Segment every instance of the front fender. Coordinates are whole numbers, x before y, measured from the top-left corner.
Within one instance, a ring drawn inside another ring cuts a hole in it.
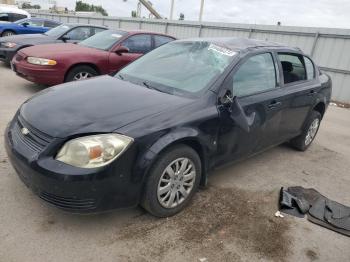
[[[208,163],[209,156],[211,151],[216,149],[216,143],[214,139],[194,128],[182,127],[173,130],[160,138],[140,156],[136,173],[138,177],[145,181],[150,169],[153,165],[157,159],[160,153],[166,149],[176,144],[182,143],[191,146],[199,155],[201,159],[202,165],[202,179],[201,184],[205,186],[209,166]]]

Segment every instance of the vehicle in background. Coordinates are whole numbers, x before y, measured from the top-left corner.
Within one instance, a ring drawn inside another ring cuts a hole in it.
[[[51,20],[40,18],[25,18],[27,19],[22,19],[12,23],[0,23],[0,36],[2,37],[20,34],[29,34],[44,33],[52,28],[56,27],[62,23]]]
[[[32,82],[47,85],[55,85],[60,83],[85,79],[99,75],[109,74],[115,72],[144,54],[163,44],[167,43],[175,39],[171,36],[149,32],[137,31],[106,30],[91,37],[77,44],[53,44],[29,47],[18,51],[12,61],[12,68],[18,75]]]
[[[310,57],[299,50],[274,43],[249,39],[225,38],[198,39],[171,42],[154,50],[119,71],[114,78],[106,75],[85,81],[70,83],[47,89],[24,103],[17,112],[5,133],[5,143],[9,157],[22,181],[44,200],[60,208],[73,212],[98,212],[115,208],[130,207],[140,204],[153,215],[161,217],[171,216],[179,212],[188,204],[200,185],[206,185],[208,174],[215,168],[246,158],[287,141],[298,150],[304,151],[312,144],[330,101],[332,84],[330,78],[319,70]]]
[[[26,11],[18,8],[17,6],[13,5],[0,4],[0,23],[3,22],[15,22],[22,19],[27,18],[31,18],[31,15]]]
[[[94,35],[107,29],[106,27],[88,24],[63,24],[50,30],[45,33],[41,34],[34,34],[16,35],[5,37],[0,38],[0,61],[2,61],[9,65],[13,57],[17,51],[26,47],[34,46],[53,43],[77,43],[86,39]]]

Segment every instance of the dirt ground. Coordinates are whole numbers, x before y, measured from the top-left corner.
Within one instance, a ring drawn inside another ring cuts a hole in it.
[[[350,206],[350,110],[331,106],[326,114],[318,136],[311,148],[306,152],[300,153],[286,146],[280,146],[238,164],[216,170],[210,178],[208,188],[200,191],[186,210],[177,216],[166,219],[157,219],[147,214],[140,208],[121,210],[103,214],[84,216],[65,213],[43,202],[23,185],[8,162],[3,143],[4,128],[20,104],[43,88],[30,83],[17,77],[7,68],[0,64],[0,243],[0,262],[23,261],[29,262],[94,261],[141,261],[308,261],[350,261],[350,238],[343,236],[299,218],[288,216],[281,218],[273,217],[277,209],[278,194],[280,187],[297,185],[314,188],[330,198]]]

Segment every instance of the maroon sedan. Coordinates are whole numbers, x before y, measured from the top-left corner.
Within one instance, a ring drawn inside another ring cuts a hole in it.
[[[32,82],[48,85],[54,85],[66,82],[84,79],[99,75],[107,74],[115,72],[142,55],[163,44],[175,40],[173,37],[155,33],[138,31],[106,30],[91,37],[77,44],[54,44],[35,46],[20,50],[13,59],[11,64],[14,71],[20,76]]]

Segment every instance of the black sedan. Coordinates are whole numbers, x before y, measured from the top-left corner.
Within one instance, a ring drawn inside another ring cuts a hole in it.
[[[45,33],[41,34],[36,34],[16,35],[0,38],[0,61],[2,61],[9,65],[12,59],[18,50],[28,47],[37,45],[68,42],[69,43],[76,43],[86,39],[94,35],[95,34],[107,29],[106,27],[101,26],[78,24],[64,24],[50,30]]]
[[[6,130],[5,136],[7,153],[15,169],[24,183],[44,200],[62,209],[73,212],[97,212],[140,204],[153,215],[163,217],[174,215],[187,205],[200,185],[205,185],[209,171],[221,165],[244,158],[287,141],[298,150],[307,150],[315,137],[331,97],[331,82],[329,77],[321,72],[311,59],[299,50],[272,43],[253,40],[232,38],[198,39],[177,41],[161,46],[122,69],[114,77],[105,76],[83,81],[70,83],[47,89],[25,102],[20,108]]]

